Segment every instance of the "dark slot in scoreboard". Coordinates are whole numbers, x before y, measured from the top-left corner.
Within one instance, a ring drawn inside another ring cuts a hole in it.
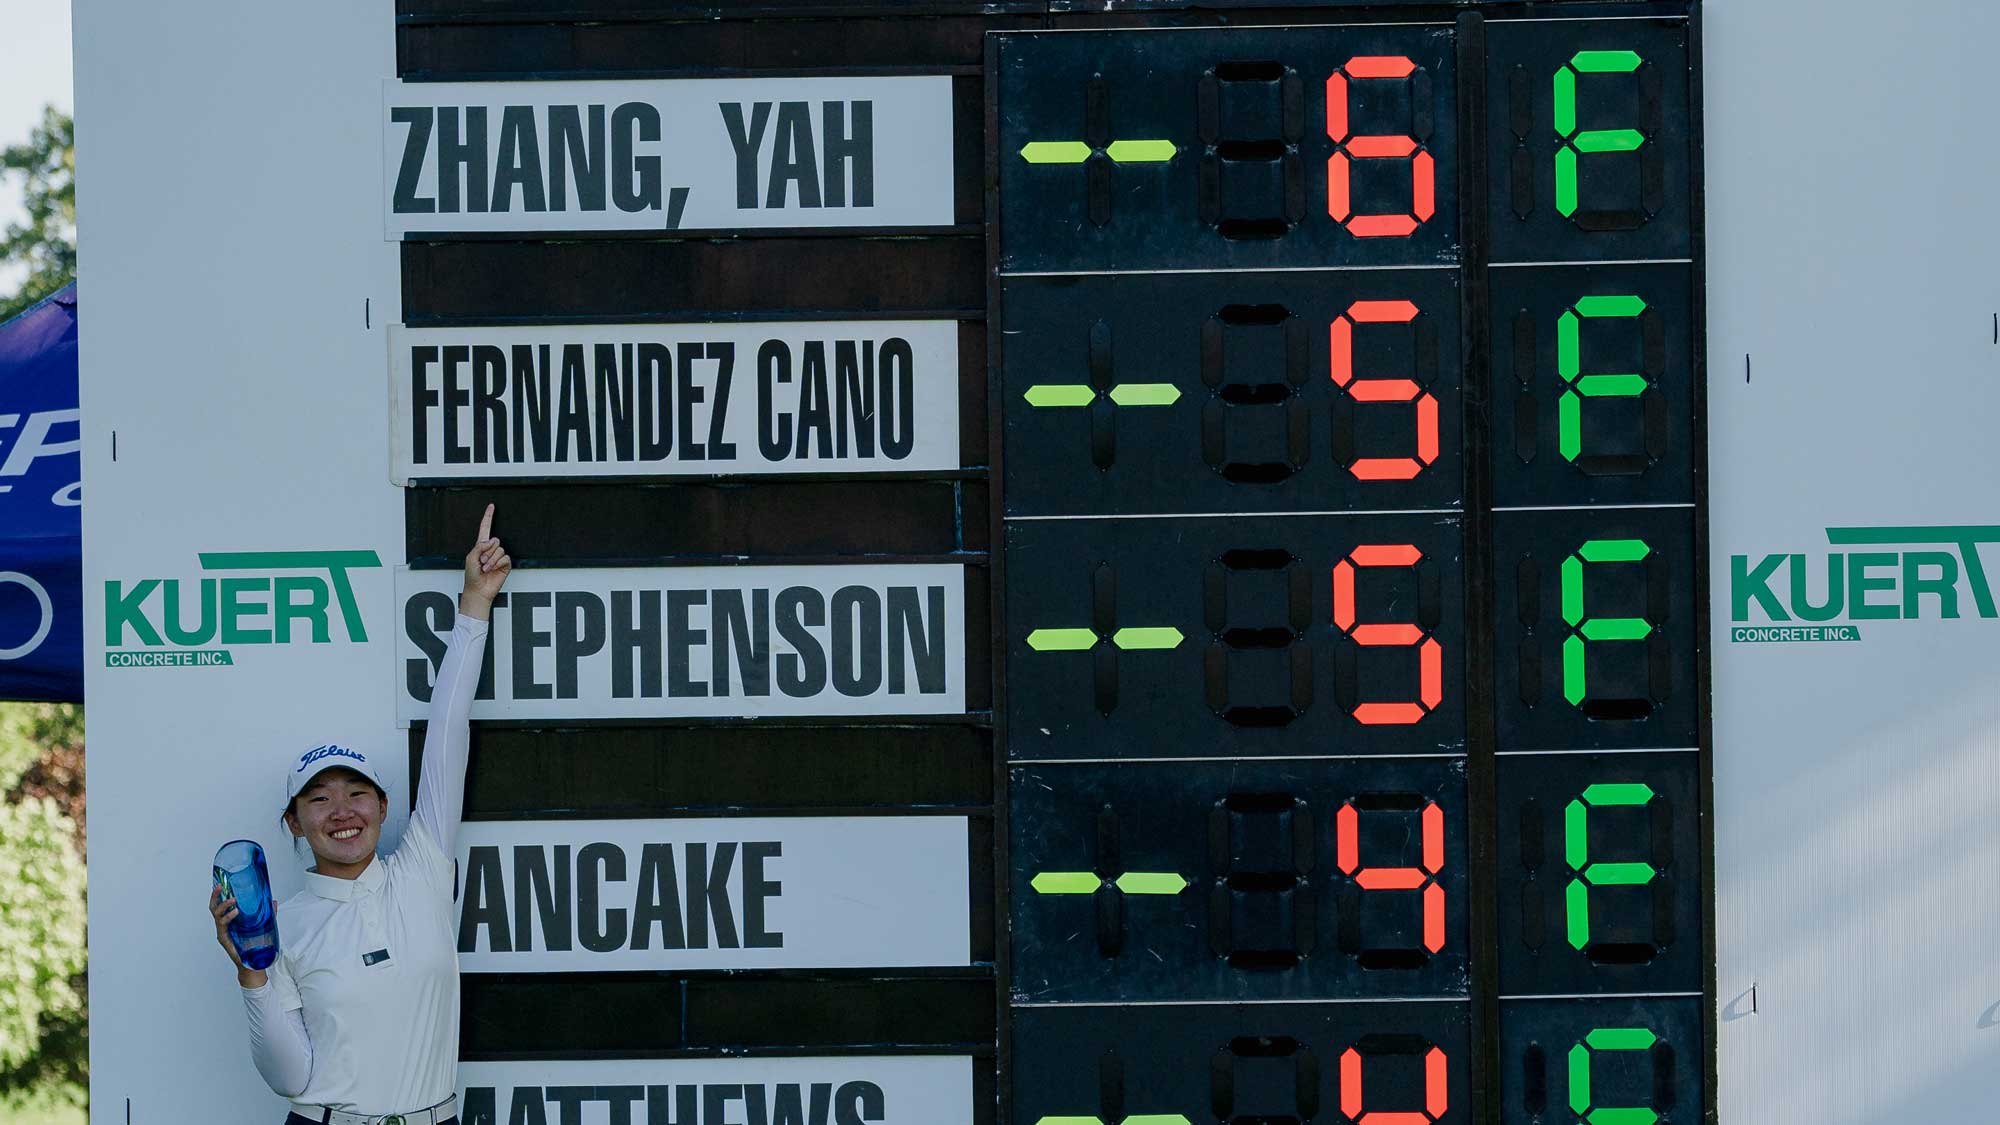
[[[1001,1095],[1011,1125],[1645,1124],[1713,1119],[1705,532],[1697,13],[1548,7],[1402,22],[1005,33],[988,39],[992,357],[1001,508],[998,723],[1007,760],[1008,1014]]]

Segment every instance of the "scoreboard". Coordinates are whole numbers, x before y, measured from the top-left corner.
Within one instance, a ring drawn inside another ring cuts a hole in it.
[[[213,805],[212,776],[260,776],[270,745],[305,736],[378,747],[412,790],[467,531],[490,501],[517,570],[494,609],[472,722],[459,860],[460,1120],[468,1125],[1679,1125],[1989,1119],[2000,963],[1964,954],[1997,941],[1995,785],[1993,543],[1994,239],[1973,224],[2000,157],[1968,145],[2000,80],[1979,54],[2000,28],[1993,4],[1703,3],[1698,0],[423,0],[308,6],[100,1],[78,8],[79,92],[92,111],[93,345],[83,357],[87,648],[100,860],[91,897],[92,1106],[108,1120],[256,1119],[271,1109],[205,931],[160,935],[219,838],[290,842],[249,804],[190,836],[169,791]],[[340,616],[255,595],[317,586],[339,593]],[[1837,78],[1837,58],[1868,58],[1903,97]],[[201,774],[160,774],[161,743],[203,745]],[[1897,159],[1854,159],[1854,137],[1896,136]]]
[[[1167,26],[1015,32],[987,37],[989,319],[997,488],[996,726],[1006,765],[1003,1114],[1014,1125],[1257,1123],[1637,1125],[1713,1117],[1710,886],[1698,12],[1546,6],[1437,16],[1435,8],[1299,26]]]
[[[458,903],[466,1125],[605,1125],[628,1116],[700,1125],[1682,1125],[1715,1116],[1698,14],[1684,3],[1298,5],[772,0],[732,7],[399,0],[398,80],[382,88],[382,236],[398,245],[401,322],[388,329],[388,471],[406,532],[397,588],[397,710],[418,752],[463,530],[495,499],[520,569],[495,611],[474,720]]]
[[[403,259],[403,324],[391,333],[394,480],[406,488],[400,714],[422,720],[459,529],[499,486],[521,572],[494,616],[489,679],[476,703],[463,921],[468,1125],[509,1125],[562,1090],[638,1081],[744,1101],[750,1123],[821,1071],[886,1125],[1640,1125],[1714,1118],[1698,10],[1682,3],[1268,6],[1116,3],[763,4],[707,24],[676,8],[645,14],[406,0],[401,77],[385,94],[383,207]],[[678,860],[686,909],[661,906]]]

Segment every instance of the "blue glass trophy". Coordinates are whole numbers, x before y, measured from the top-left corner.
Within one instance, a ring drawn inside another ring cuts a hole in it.
[[[264,970],[276,960],[279,950],[279,938],[263,849],[252,840],[234,840],[224,845],[215,855],[212,877],[225,899],[234,897],[239,914],[227,927],[228,936],[246,967],[255,970]]]

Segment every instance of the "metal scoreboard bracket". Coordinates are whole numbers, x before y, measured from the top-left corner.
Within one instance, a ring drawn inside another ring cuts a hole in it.
[[[1695,4],[1564,8],[1313,12],[1291,27],[1090,26],[987,37],[989,333],[995,502],[996,740],[1006,756],[1000,1103],[1006,1125],[1328,1120],[1349,1125],[1713,1122],[1715,1104],[1698,18]]]

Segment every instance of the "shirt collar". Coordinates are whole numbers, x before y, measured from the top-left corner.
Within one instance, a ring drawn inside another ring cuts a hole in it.
[[[348,901],[377,890],[386,878],[379,855],[372,858],[368,866],[355,879],[343,879],[321,875],[312,871],[305,872],[305,888],[322,898],[338,901]]]

